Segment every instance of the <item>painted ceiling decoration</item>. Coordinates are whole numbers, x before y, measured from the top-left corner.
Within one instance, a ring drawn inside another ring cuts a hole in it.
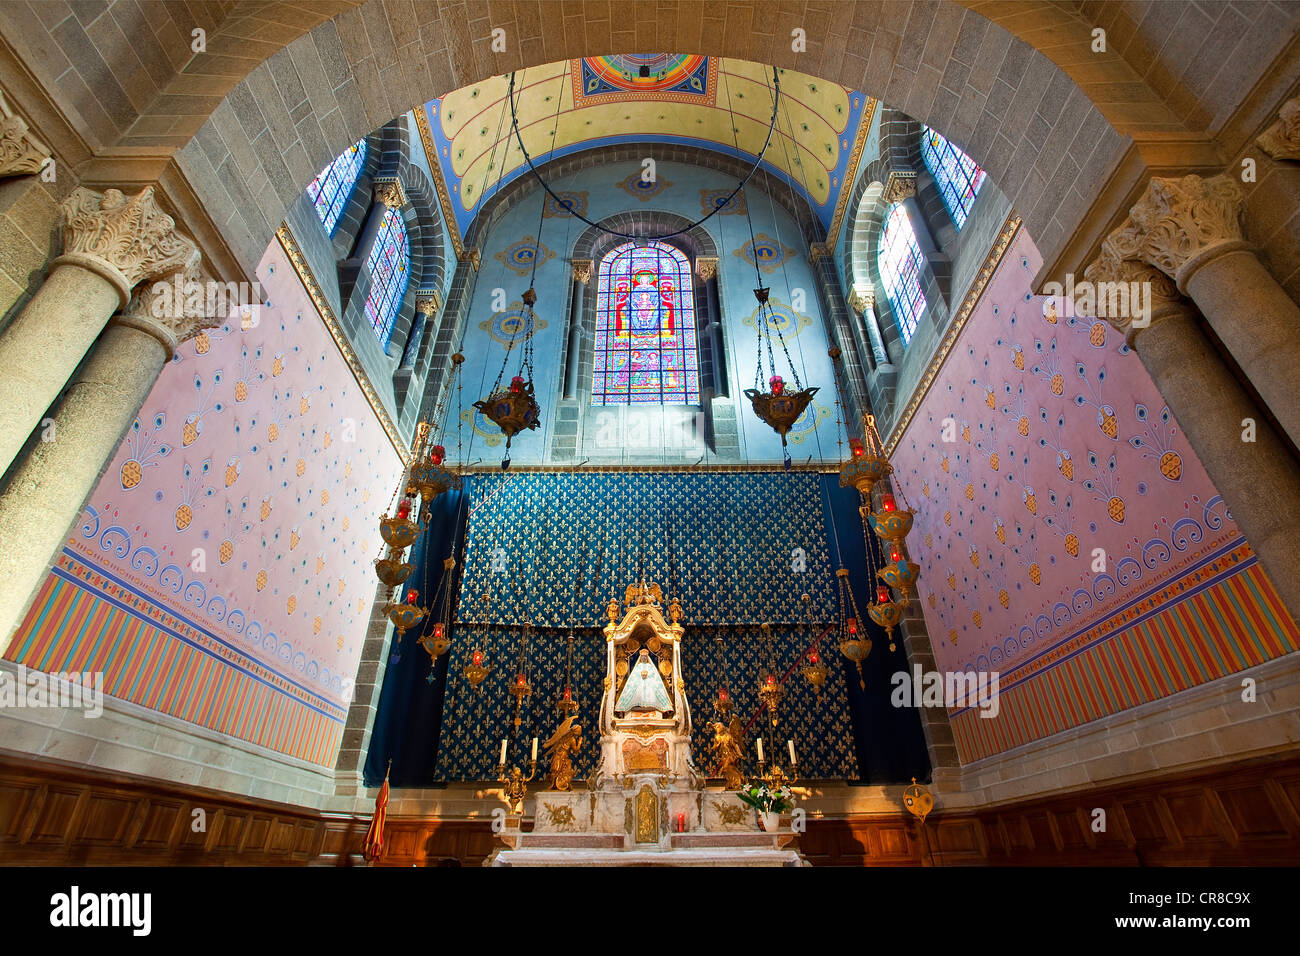
[[[750,61],[682,54],[622,54],[553,63],[519,72],[516,77],[516,100],[520,132],[530,156],[543,161],[602,146],[644,143],[700,146],[751,162],[762,152],[772,117],[771,69]],[[793,70],[780,71],[782,95],[776,129],[761,166],[792,185],[810,204],[833,241],[856,171],[876,102],[864,94]],[[529,170],[509,125],[508,77],[495,77],[428,102],[416,115],[435,180],[457,247],[485,200]]]

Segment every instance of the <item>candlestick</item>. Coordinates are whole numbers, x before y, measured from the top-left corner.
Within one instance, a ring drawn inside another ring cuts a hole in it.
[[[501,745],[500,764],[503,768],[506,762],[508,741],[507,739],[503,739]]]
[[[791,765],[797,762],[796,761],[795,751],[792,738],[787,741]]]
[[[757,738],[756,742],[757,752],[757,758],[760,763],[764,762],[764,754],[762,738]]]

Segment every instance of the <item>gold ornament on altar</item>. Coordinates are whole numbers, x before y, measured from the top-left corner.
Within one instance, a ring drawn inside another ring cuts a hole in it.
[[[545,743],[544,748],[548,756],[553,789],[560,791],[570,791],[574,775],[573,758],[581,748],[583,742],[581,726],[575,723],[575,715],[569,714]]]
[[[911,777],[911,785],[904,789],[903,801],[905,808],[924,823],[926,818],[933,808],[935,803],[933,795],[922,785],[917,784],[916,777]]]
[[[512,768],[509,774],[506,774],[504,764],[501,765],[498,779],[503,785],[503,794],[509,806],[511,815],[522,815],[523,809],[523,802],[527,793],[527,786],[535,777],[537,762],[533,759],[529,775],[525,777],[521,769],[517,767]]]
[[[726,788],[730,790],[739,790],[744,783],[739,764],[744,755],[743,740],[743,729],[738,717],[732,715],[729,726],[717,721],[711,724],[714,734],[709,748],[716,761],[718,772],[725,780]]]

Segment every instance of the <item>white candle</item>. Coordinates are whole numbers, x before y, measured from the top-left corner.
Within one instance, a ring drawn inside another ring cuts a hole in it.
[[[757,756],[760,763],[764,762],[764,755],[762,738],[757,738],[756,742],[757,748]]]
[[[531,757],[532,761],[535,762],[537,758],[538,744],[538,738],[534,737],[532,740]]]
[[[505,766],[507,755],[507,746],[508,742],[507,739],[503,739],[501,746],[500,764],[503,768]]]
[[[796,763],[796,759],[794,747],[792,739],[789,739],[787,743],[788,743],[788,748],[790,759],[792,765]]]

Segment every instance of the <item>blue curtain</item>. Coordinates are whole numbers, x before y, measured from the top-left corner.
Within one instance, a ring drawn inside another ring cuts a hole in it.
[[[833,565],[850,571],[849,581],[861,613],[860,626],[865,625],[874,644],[863,665],[866,690],[860,688],[855,668],[846,660],[845,683],[861,777],[857,784],[908,783],[913,776],[919,781],[929,781],[931,768],[919,714],[915,708],[895,708],[889,703],[893,687],[889,680],[895,672],[911,672],[899,631],[895,631],[897,650],[891,653],[885,631],[871,621],[866,609],[874,599],[877,582],[869,580],[862,520],[858,511],[860,498],[856,489],[839,487],[837,474],[821,475],[824,508]],[[868,534],[876,568],[883,566],[884,557],[877,536]],[[826,647],[826,654],[839,653],[833,644]]]
[[[441,733],[446,683],[448,654],[441,655],[435,664],[418,641],[437,619],[433,607],[418,627],[408,630],[399,643],[394,635],[364,767],[365,785],[375,787],[383,781],[390,757],[392,761],[390,784],[395,787],[423,787],[433,782],[433,774]],[[402,597],[411,587],[420,590],[420,605],[429,607],[441,585],[445,558],[454,555],[457,565],[450,573],[456,575],[464,565],[464,539],[471,478],[466,477],[464,490],[447,492],[435,499],[427,531],[407,555],[416,565],[408,582],[398,592]],[[450,598],[453,602],[459,597],[455,578]],[[456,639],[454,623],[449,637]],[[450,619],[455,620],[455,607]]]

